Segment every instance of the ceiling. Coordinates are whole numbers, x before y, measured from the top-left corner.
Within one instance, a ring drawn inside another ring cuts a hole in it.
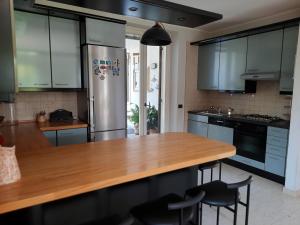
[[[298,8],[300,9],[300,0],[168,0],[168,1],[189,6],[218,13],[223,14],[223,19],[200,27],[200,29],[209,32],[213,32],[217,30],[225,29],[229,27],[234,26],[238,24],[244,23],[261,18],[270,16]]]

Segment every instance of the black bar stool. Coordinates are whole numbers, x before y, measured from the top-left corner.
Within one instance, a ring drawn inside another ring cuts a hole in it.
[[[133,217],[129,217],[125,219],[122,220],[119,216],[115,215],[115,216],[108,217],[100,220],[91,222],[90,223],[80,224],[83,225],[133,225],[134,221],[134,219]]]
[[[200,208],[197,210],[200,210],[200,217],[198,220],[200,225],[202,225],[203,204],[206,204],[210,206],[217,206],[217,225],[219,225],[219,221],[220,207],[224,207],[234,213],[234,220],[233,224],[236,225],[237,221],[238,203],[246,207],[246,211],[245,224],[248,225],[249,214],[250,194],[250,185],[252,181],[252,176],[249,176],[249,178],[243,181],[236,183],[228,184],[219,180],[204,184],[194,188],[190,189],[185,194],[190,197],[196,196],[203,191],[206,193],[200,204]],[[239,189],[247,185],[247,189],[246,204],[240,200],[240,194]],[[235,208],[231,208],[232,205]]]
[[[131,214],[140,222],[141,222],[145,225],[185,225],[192,222],[194,218],[194,213],[196,205],[196,209],[199,209],[199,204],[205,195],[205,191],[199,191],[198,193],[191,197],[185,199],[175,194],[169,194],[158,199],[154,201],[148,202],[135,207],[131,210]],[[199,218],[199,210],[196,211],[197,218]],[[199,221],[197,220],[197,224]]]
[[[204,182],[204,174],[205,170],[209,170],[210,168],[211,172],[211,183],[213,180],[213,169],[217,167],[218,165],[219,167],[219,180],[221,180],[222,169],[222,165],[221,161],[217,160],[218,161],[207,162],[209,163],[200,164],[198,167],[199,171],[201,171],[201,186]]]

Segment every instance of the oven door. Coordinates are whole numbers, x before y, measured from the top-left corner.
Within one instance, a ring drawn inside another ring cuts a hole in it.
[[[234,144],[236,147],[237,151],[237,155],[238,155],[255,160],[260,162],[265,163],[266,147],[267,132],[267,128],[268,127],[264,126],[249,124],[241,124],[235,128],[234,135]]]

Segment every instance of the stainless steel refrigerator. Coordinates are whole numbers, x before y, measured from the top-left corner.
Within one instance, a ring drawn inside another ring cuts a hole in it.
[[[117,48],[92,45],[87,45],[83,47],[84,71],[84,85],[86,92],[88,103],[86,104],[88,109],[86,110],[81,108],[77,111],[88,114],[87,119],[89,124],[90,136],[91,141],[110,140],[110,139],[125,138],[126,136],[126,79],[126,50],[123,48]]]

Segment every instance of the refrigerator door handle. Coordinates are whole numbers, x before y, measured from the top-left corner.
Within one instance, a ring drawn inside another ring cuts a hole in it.
[[[94,98],[94,96],[89,99],[90,103],[90,104],[92,107],[91,111],[90,112],[90,128],[93,133],[95,129],[95,108],[94,103],[95,105],[94,101],[95,103]]]

